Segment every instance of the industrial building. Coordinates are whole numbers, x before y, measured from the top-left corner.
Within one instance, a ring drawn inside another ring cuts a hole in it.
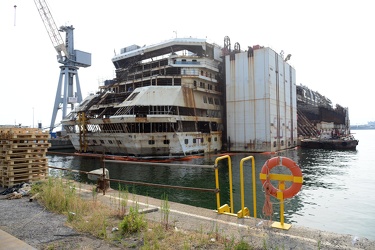
[[[258,46],[254,46],[245,51],[237,49],[231,52],[228,48],[225,57],[226,109],[226,130],[227,150],[237,152],[273,152],[297,146],[297,119],[296,84],[296,73],[294,68],[288,64],[289,55],[285,58],[270,48]]]

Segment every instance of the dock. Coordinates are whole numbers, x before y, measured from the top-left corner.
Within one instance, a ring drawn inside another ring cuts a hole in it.
[[[256,249],[262,249],[265,245],[269,249],[281,248],[289,249],[375,249],[375,242],[365,238],[354,237],[351,235],[346,235],[323,231],[297,225],[293,225],[289,230],[276,229],[271,227],[272,222],[261,218],[240,218],[224,214],[219,214],[213,209],[208,209],[172,202],[169,201],[169,220],[175,229],[183,231],[190,230],[205,233],[218,233],[231,239],[238,240],[242,240],[248,243]],[[129,196],[127,205],[135,207],[135,202],[141,211],[148,211],[145,215],[147,219],[151,221],[160,222],[162,200],[133,194]],[[121,199],[117,190],[109,189],[104,196],[100,192],[97,196],[98,201],[109,204],[115,200]],[[92,199],[92,185],[77,183],[78,191],[84,199]],[[6,204],[7,200],[0,200],[0,204]],[[26,201],[23,203],[32,204],[37,204],[34,202],[30,202]],[[22,233],[26,238],[21,240],[27,240],[27,233]],[[4,219],[0,213],[0,222]],[[6,235],[2,237],[10,237]]]

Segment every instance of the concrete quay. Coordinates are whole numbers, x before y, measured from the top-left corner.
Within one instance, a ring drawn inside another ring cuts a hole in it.
[[[293,225],[289,230],[276,229],[271,227],[271,222],[266,220],[251,218],[238,218],[234,216],[219,214],[214,210],[191,206],[168,201],[169,209],[168,220],[169,224],[177,230],[185,231],[192,230],[203,233],[214,234],[216,233],[229,239],[243,240],[256,249],[364,249],[375,249],[375,242],[366,238],[358,238],[351,235],[345,235]],[[131,207],[137,205],[140,210],[144,212],[147,219],[153,221],[160,222],[163,216],[162,207],[165,201],[144,196],[136,195],[129,193],[128,196],[127,206]],[[23,241],[22,237],[17,238],[11,235],[11,230],[5,231],[4,226],[3,231],[0,228],[0,249],[35,249]],[[105,195],[101,193],[97,193],[97,200],[109,205],[113,206],[114,202],[118,202],[120,196],[118,191],[112,189],[107,191]],[[93,185],[89,185],[80,183],[74,183],[78,193],[85,199],[93,199]],[[0,198],[0,208],[6,206],[2,206],[6,200]],[[53,216],[61,216],[59,215],[50,215]]]
[[[294,225],[288,230],[277,229],[271,227],[272,222],[265,220],[249,217],[240,219],[234,216],[223,214],[219,214],[214,210],[197,207],[168,201],[169,209],[169,224],[175,227],[176,230],[193,230],[206,233],[217,233],[230,239],[242,240],[248,243],[256,249],[361,249],[375,249],[375,242],[366,238],[358,238],[351,235],[346,235],[323,231]],[[147,219],[160,223],[162,214],[161,208],[164,201],[159,199],[137,195],[129,194],[128,199],[128,206],[138,205],[140,210],[144,211]],[[108,190],[105,195],[99,194],[97,198],[104,203],[113,202],[114,199],[118,199],[119,195],[117,190]],[[92,186],[89,186],[80,184],[82,196],[88,198],[92,199]]]

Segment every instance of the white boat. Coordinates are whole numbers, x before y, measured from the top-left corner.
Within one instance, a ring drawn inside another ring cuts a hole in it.
[[[219,46],[207,43],[204,39],[184,38],[177,38],[157,44],[141,47],[134,45],[121,49],[121,53],[112,59],[116,69],[116,79],[106,81],[96,94],[87,97],[61,122],[64,129],[69,136],[75,149],[79,151],[142,157],[166,156],[171,157],[212,152],[221,150],[222,144],[223,118],[223,106],[224,102],[222,93],[224,86],[219,73],[222,52]]]

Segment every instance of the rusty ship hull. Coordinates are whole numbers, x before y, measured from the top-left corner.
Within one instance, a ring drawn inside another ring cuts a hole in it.
[[[220,151],[222,147],[223,113],[222,84],[219,80],[219,65],[221,61],[221,51],[219,47],[208,43],[203,39],[186,38],[182,39],[177,38],[153,45],[142,47],[134,45],[122,49],[120,54],[114,57],[112,61],[116,68],[116,79],[105,81],[96,94],[89,96],[74,109],[62,122],[63,126],[77,151],[125,155],[141,157],[182,156]]]

